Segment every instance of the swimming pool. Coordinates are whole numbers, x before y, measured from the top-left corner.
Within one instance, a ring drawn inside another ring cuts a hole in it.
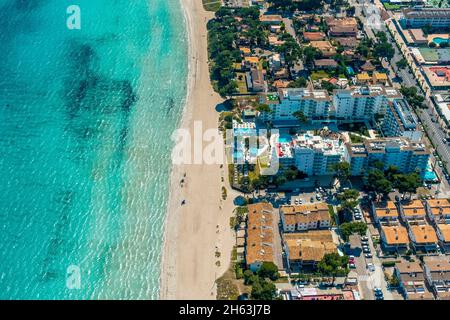
[[[435,37],[434,39],[433,37],[433,42],[437,44],[438,45],[440,45],[442,43],[448,43],[449,41],[449,39],[445,39],[440,37]]]

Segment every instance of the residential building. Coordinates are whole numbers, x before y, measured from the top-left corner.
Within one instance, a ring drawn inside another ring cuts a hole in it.
[[[389,102],[385,116],[382,123],[382,130],[385,136],[392,137],[399,137],[401,136],[406,137],[414,141],[421,141],[423,135],[422,131],[418,127],[418,122],[416,117],[411,110],[406,100],[402,99],[395,99]]]
[[[260,203],[252,204],[248,206],[247,228],[245,256],[247,267],[253,271],[257,271],[263,262],[274,262],[274,228],[273,224],[274,218],[273,219],[274,211],[272,205],[268,203],[262,202]]]
[[[430,199],[425,201],[425,205],[428,216],[430,220],[434,223],[439,223],[450,224],[450,200],[448,199]]]
[[[418,224],[420,225],[415,224],[415,225],[408,225],[410,240],[411,238],[411,243],[416,253],[421,252],[427,253],[436,251],[438,247],[438,241],[436,233],[432,226],[425,224]]]
[[[439,122],[441,126],[447,133],[450,129],[450,94],[436,94],[433,99],[435,103],[437,113],[438,113],[440,117],[440,121]]]
[[[285,232],[294,232],[328,228],[331,226],[331,219],[328,206],[326,203],[316,203],[314,204],[310,204],[282,206],[280,208],[280,213],[283,230]]]
[[[424,257],[424,268],[425,274],[427,281],[431,288],[436,298],[440,300],[449,300],[450,296],[450,264],[447,257]]]
[[[405,201],[400,202],[400,214],[404,222],[412,225],[413,224],[425,224],[426,222],[425,218],[426,214],[425,207],[421,201],[416,199],[417,200]]]
[[[395,226],[399,225],[399,212],[397,207],[393,201],[387,200],[389,201],[384,201],[372,202],[371,208],[374,219],[375,224],[381,226]]]
[[[252,68],[251,71],[246,73],[247,84],[248,90],[254,92],[265,92],[267,87],[266,84],[263,70],[255,68]]]
[[[378,114],[385,114],[388,103],[388,99],[393,99],[397,97],[401,97],[400,93],[394,89],[381,86],[361,86],[359,87],[354,87],[350,89],[339,89],[334,91],[333,98],[333,105],[336,110],[336,118],[343,120],[369,120]]]
[[[450,200],[446,199],[431,199],[425,201],[426,210],[429,218],[432,223],[435,227],[437,236],[441,247],[445,252],[450,252]]]
[[[332,253],[337,251],[336,245],[334,244],[332,235],[330,230],[316,230],[299,233],[287,233],[283,235],[284,241],[284,251],[286,255],[287,269],[290,272],[298,272],[306,267],[311,267],[313,268],[321,261],[325,254]]]
[[[403,253],[408,250],[409,239],[407,230],[403,225],[397,224],[399,225],[380,225],[380,234],[381,244],[383,251],[390,253]]]
[[[312,90],[300,88],[301,89],[293,88],[281,88],[278,93],[278,95],[272,93],[272,97],[277,96],[276,100],[274,99],[268,103],[271,109],[271,112],[261,114],[261,119],[265,121],[269,120],[276,121],[296,121],[295,112],[302,112],[308,119],[321,118],[326,118],[329,114],[331,99],[326,90]],[[261,103],[267,103],[267,96],[261,96]]]
[[[264,15],[261,15],[260,18],[261,23],[271,25],[281,25],[283,21],[283,19],[281,15],[275,15],[268,14]]]
[[[314,64],[317,69],[334,69],[338,66],[337,62],[333,59],[316,59],[318,60],[314,60]]]
[[[310,42],[310,46],[320,51],[324,57],[330,57],[334,56],[337,52],[335,48],[329,41],[325,40],[321,40],[317,41],[312,41]]]
[[[303,32],[303,39],[306,41],[319,41],[324,40],[326,39],[326,35],[322,32]]]
[[[426,26],[430,26],[434,28],[444,28],[450,26],[450,8],[408,8],[402,10],[402,14],[399,21],[403,28],[420,28]]]
[[[380,162],[384,164],[384,170],[393,164],[398,168],[400,172],[405,173],[418,172],[423,177],[427,169],[430,153],[427,147],[422,142],[416,142],[404,137],[389,137],[387,138],[367,139],[362,143],[347,143],[346,148],[345,157],[346,161],[350,163],[350,172],[352,176],[357,176],[364,175],[374,162]]]
[[[330,37],[353,37],[357,36],[358,32],[358,23],[354,17],[349,17],[343,18],[338,19],[334,18],[326,18],[326,22],[329,28],[328,33]]]
[[[295,165],[298,170],[310,176],[320,176],[333,174],[334,170],[333,168],[335,164],[341,162],[345,154],[345,146],[338,137],[325,137],[313,135],[313,132],[308,132],[296,136],[293,141],[294,154],[295,158]]]
[[[433,294],[429,291],[426,285],[426,280],[424,271],[419,262],[400,262],[395,265],[395,269],[394,273],[399,281],[400,285],[400,289],[406,301],[407,300],[434,300]]]

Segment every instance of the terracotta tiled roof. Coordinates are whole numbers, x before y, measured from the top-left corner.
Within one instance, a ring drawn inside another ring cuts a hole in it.
[[[379,218],[384,217],[398,217],[399,215],[398,210],[393,201],[388,201],[386,202],[381,202],[375,203],[375,206],[376,214]]]
[[[331,231],[327,230],[317,230],[301,233],[285,234],[285,243],[289,250],[289,260],[314,261],[319,262],[325,254],[329,253],[336,252],[336,246],[333,242]]]
[[[401,226],[382,226],[381,229],[385,236],[386,242],[389,245],[393,245],[408,244],[409,240],[408,233],[405,227]]]
[[[247,231],[246,250],[246,260],[247,264],[264,261],[273,262],[274,258],[273,249],[273,208],[271,204],[267,203],[258,203],[254,204],[248,205]]]
[[[430,207],[432,215],[450,215],[450,201],[447,199],[429,199],[431,200],[427,200],[428,206]]]
[[[410,228],[415,238],[415,243],[420,244],[432,243],[436,243],[437,241],[437,237],[433,227],[432,227],[428,225],[412,225],[414,226],[410,226]]]
[[[284,214],[285,223],[289,225],[301,223],[309,223],[315,221],[323,221],[330,220],[330,214],[326,203],[318,203],[314,204],[309,204],[289,206],[283,206],[280,208],[281,214]]]
[[[411,217],[415,216],[424,217],[425,215],[425,208],[423,204],[420,200],[414,200],[409,202],[402,202],[402,208],[404,213],[406,217]]]

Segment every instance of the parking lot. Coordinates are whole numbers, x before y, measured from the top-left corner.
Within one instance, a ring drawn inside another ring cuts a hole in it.
[[[310,192],[300,193],[294,193],[290,195],[290,204],[293,205],[304,204],[320,202],[325,202],[327,201],[328,193],[324,188],[320,187],[313,190],[304,190]],[[289,201],[288,199],[288,203],[289,205]]]

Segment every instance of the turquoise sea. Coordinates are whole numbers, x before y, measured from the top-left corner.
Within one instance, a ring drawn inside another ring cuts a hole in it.
[[[171,133],[177,126],[181,117],[186,93],[187,65],[187,40],[180,0],[0,0],[0,299],[145,299],[158,297],[163,232],[170,171]],[[66,26],[68,5],[78,5],[81,10],[81,30],[69,30]],[[72,276],[77,277],[79,285],[67,285]],[[80,270],[79,278],[76,271],[68,278],[68,270]]]

